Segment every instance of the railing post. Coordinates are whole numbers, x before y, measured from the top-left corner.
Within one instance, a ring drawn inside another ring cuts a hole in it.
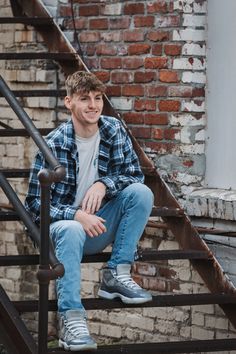
[[[38,354],[43,354],[47,353],[47,347],[48,325],[48,291],[50,279],[49,252],[49,240],[50,210],[50,187],[51,183],[47,177],[47,170],[42,170],[38,175],[40,183],[41,189],[41,195],[40,218],[40,261],[39,270],[37,275],[39,282],[39,303],[38,338]]]

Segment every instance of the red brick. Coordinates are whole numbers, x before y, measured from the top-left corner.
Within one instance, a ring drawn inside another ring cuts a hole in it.
[[[163,45],[161,44],[156,44],[152,46],[152,55],[158,56],[162,55],[162,53]]]
[[[167,86],[155,85],[157,86],[151,86],[147,87],[147,95],[150,97],[166,97],[167,95],[167,88],[168,90]]]
[[[123,117],[127,124],[143,124],[144,122],[144,117],[143,113],[130,112],[123,114]]]
[[[144,94],[144,90],[143,86],[139,85],[125,85],[124,87],[123,85],[122,91],[122,95],[127,96],[143,96]]]
[[[161,70],[159,73],[159,79],[161,82],[176,83],[180,81],[178,75],[178,73],[174,71]]]
[[[154,72],[148,71],[146,72],[136,71],[134,75],[134,82],[136,82],[145,83],[150,82],[156,79],[156,73]]]
[[[122,62],[121,58],[101,58],[101,68],[108,69],[114,69],[121,68],[122,66]]]
[[[146,139],[151,137],[151,129],[146,127],[131,127],[131,130],[133,134],[136,138],[142,138]]]
[[[118,71],[116,72],[112,72],[111,77],[111,81],[114,83],[128,83],[133,82],[133,73],[131,72]]]
[[[85,31],[87,32],[82,32],[80,35],[80,41],[83,42],[96,42],[100,41],[100,34],[97,32]]]
[[[152,137],[153,139],[162,140],[163,138],[163,130],[159,128],[153,128],[152,131]]]
[[[193,97],[205,97],[205,88],[203,87],[195,87],[194,89],[193,87],[192,96]]]
[[[117,50],[116,46],[115,46],[111,44],[98,44],[96,47],[96,54],[99,55],[108,55],[112,56],[117,54]]]
[[[98,19],[91,19],[89,22],[89,28],[93,30],[94,29],[108,29],[108,19],[104,18],[100,18]]]
[[[143,287],[154,291],[164,292],[168,291],[167,290],[166,280],[160,279],[159,280],[156,276],[155,278],[145,277],[143,280]]]
[[[110,29],[124,29],[129,28],[131,20],[129,17],[124,17],[122,18],[113,18],[109,19],[110,25]]]
[[[153,31],[149,33],[148,32],[147,37],[149,40],[157,42],[158,41],[168,41],[170,39],[170,35],[169,32],[165,31]]]
[[[98,58],[90,57],[89,57],[86,59],[86,63],[89,68],[95,70],[93,69],[98,69],[99,67],[99,62]]]
[[[129,15],[140,14],[144,14],[144,4],[142,3],[133,3],[129,4],[125,4],[124,9],[123,11],[124,15]]]
[[[147,12],[150,13],[166,13],[168,10],[167,1],[165,0],[160,0],[153,2],[149,2],[147,5]]]
[[[60,8],[60,16],[63,17],[70,17],[72,16],[71,7],[70,5],[61,5]]]
[[[168,16],[164,15],[166,16],[159,16],[157,20],[157,26],[160,28],[167,28],[180,26],[180,16],[176,16],[170,15],[172,16]]]
[[[94,56],[95,54],[96,45],[95,47],[94,44],[86,44],[88,45],[84,45],[83,49],[87,56]]]
[[[168,89],[168,96],[173,97],[192,97],[192,87],[190,86],[169,86]]]
[[[183,166],[188,167],[192,167],[194,163],[193,160],[184,160],[183,162]]]
[[[131,44],[128,48],[128,54],[131,55],[136,55],[145,54],[150,52],[151,46],[147,44]]]
[[[155,17],[153,16],[135,16],[134,19],[134,23],[135,27],[153,27],[155,19]]]
[[[144,119],[144,123],[148,125],[167,125],[168,123],[168,115],[163,113],[156,114],[154,113],[147,113],[149,114],[145,114]]]
[[[139,99],[141,100],[136,100],[134,105],[134,109],[138,111],[145,111],[143,110],[151,111],[155,111],[156,109],[156,100],[147,100]]]
[[[167,140],[174,140],[176,139],[176,135],[179,131],[179,129],[169,128],[171,129],[168,129],[164,130],[164,138]]]
[[[164,47],[164,51],[166,55],[175,56],[177,56],[181,54],[182,47],[181,45],[173,44],[166,44]]]
[[[148,69],[166,68],[168,63],[168,58],[164,57],[149,57],[145,58],[145,68]]]
[[[180,102],[175,100],[161,100],[158,105],[160,111],[164,111],[171,112],[171,111],[175,112],[179,111],[180,107]]]
[[[81,29],[88,28],[88,22],[87,18],[79,18],[75,19],[75,25],[76,29]],[[63,21],[63,25],[68,29],[74,29],[74,27],[72,19],[70,18],[71,19],[66,19]]]
[[[164,267],[158,267],[158,272],[159,276],[170,279],[176,276],[176,271],[175,271],[172,269]]]
[[[123,61],[123,68],[126,69],[137,69],[141,67],[143,67],[144,61],[142,58],[134,57],[132,58],[124,58]]]
[[[144,41],[144,32],[135,30],[135,31],[130,30],[123,32],[123,38],[125,42],[131,42]]]
[[[109,81],[110,79],[110,73],[107,71],[98,71],[93,73],[102,81],[103,83],[104,81],[104,83]]]
[[[98,16],[99,14],[99,6],[95,5],[83,6],[83,5],[79,7],[79,16]]]
[[[106,92],[108,96],[121,96],[121,86],[117,86],[118,85],[114,86],[107,86],[107,88]]]

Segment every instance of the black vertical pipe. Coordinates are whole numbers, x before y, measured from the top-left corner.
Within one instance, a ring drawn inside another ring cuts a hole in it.
[[[39,177],[41,188],[41,196],[40,219],[41,217],[40,226],[40,233],[41,237],[40,244],[41,244],[40,251],[40,262],[38,275],[39,283],[39,310],[38,333],[38,354],[43,354],[47,353],[47,347],[48,325],[48,290],[49,286],[50,276],[46,276],[50,274],[49,259],[49,230],[50,218],[49,214],[50,208],[50,183],[45,182]]]

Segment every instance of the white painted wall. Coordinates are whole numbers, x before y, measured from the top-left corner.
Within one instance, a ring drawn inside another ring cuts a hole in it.
[[[208,187],[223,188],[231,188],[236,189],[236,22],[235,18],[236,10],[236,0],[208,0],[208,22],[207,81],[207,133],[206,154],[207,158],[206,177],[206,183]]]

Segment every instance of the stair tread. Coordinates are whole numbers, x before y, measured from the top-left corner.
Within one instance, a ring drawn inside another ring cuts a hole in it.
[[[53,25],[53,18],[47,17],[0,17],[0,24],[15,24],[19,23],[29,25],[44,26],[49,25]]]
[[[153,250],[141,250],[141,257],[136,261],[154,261],[165,260],[172,259],[170,260],[179,259],[208,259],[208,255],[207,252],[192,250]],[[39,255],[10,255],[6,256],[0,256],[0,266],[22,265],[39,264]],[[83,263],[102,263],[108,261],[110,258],[111,252],[103,252],[98,254],[84,256],[82,260]]]
[[[82,299],[82,303],[86,310],[97,310],[125,308],[146,308],[163,307],[186,306],[202,305],[217,304],[225,304],[229,305],[236,304],[236,298],[235,294],[213,294],[209,293],[193,294],[172,294],[165,295],[154,295],[152,301],[141,304],[125,304],[118,299],[110,300],[99,298],[86,298]],[[16,308],[20,313],[29,312],[38,312],[38,300],[28,300],[26,301],[13,301],[13,303]],[[49,300],[48,307],[49,311],[57,311],[57,300]]]
[[[123,353],[130,354],[141,354],[145,353],[153,354],[176,353],[186,353],[203,352],[221,351],[232,350],[236,349],[236,339],[227,339],[200,340],[181,341],[177,341],[159,342],[150,343],[120,344],[98,346],[96,353],[113,354],[119,354]],[[48,349],[48,353],[54,354],[69,353],[60,348],[52,348]],[[89,351],[79,351],[73,353],[87,354]]]
[[[180,208],[171,207],[163,206],[154,206],[152,210],[151,216],[170,217],[168,216],[181,217],[184,215],[184,210]]]
[[[69,52],[59,52],[61,53],[55,52],[30,52],[14,53],[10,52],[12,53],[0,53],[0,60],[22,60],[27,59],[25,60],[32,59],[47,59],[60,61],[61,60],[72,60],[72,61],[76,60],[75,53]]]
[[[12,90],[12,93],[17,97],[63,97],[66,95],[66,91],[64,90],[48,90],[36,89],[34,90]],[[3,94],[0,93],[0,97],[3,97]]]
[[[11,129],[0,129],[0,137],[29,137],[30,135],[28,131],[26,129],[22,128],[17,129],[13,128]],[[44,136],[51,132],[53,128],[38,128],[39,133]]]

